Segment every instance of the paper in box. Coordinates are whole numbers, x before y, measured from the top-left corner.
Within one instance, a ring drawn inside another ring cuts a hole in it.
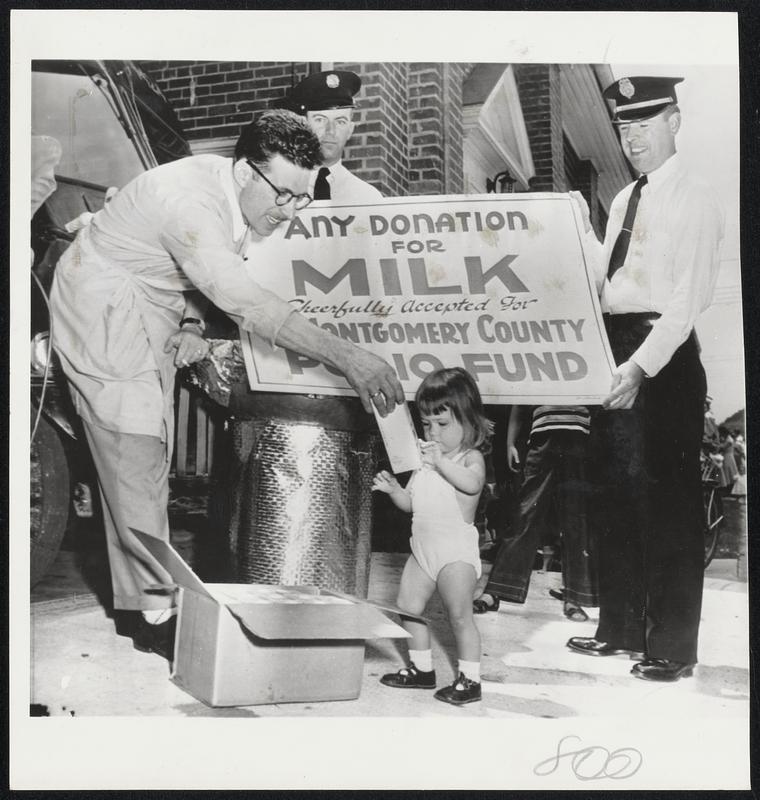
[[[379,609],[401,612],[393,606],[383,606],[312,586],[279,586],[256,584],[204,584],[168,543],[134,530],[136,536],[169,573],[179,588],[177,629],[171,679],[183,689],[209,706],[226,706],[355,699],[360,695],[366,638],[409,638],[404,629],[387,618]]]

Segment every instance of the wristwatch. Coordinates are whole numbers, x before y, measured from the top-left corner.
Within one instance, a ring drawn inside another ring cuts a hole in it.
[[[197,326],[200,328],[201,336],[205,331],[206,325],[204,321],[198,318],[194,317],[184,317],[179,324],[180,330],[186,325],[192,324]]]

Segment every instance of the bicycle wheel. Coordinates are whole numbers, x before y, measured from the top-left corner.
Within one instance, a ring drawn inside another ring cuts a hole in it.
[[[716,553],[718,540],[723,520],[722,500],[718,492],[715,488],[706,489],[703,495],[704,501],[704,513],[705,559],[704,564],[706,568],[713,559]]]

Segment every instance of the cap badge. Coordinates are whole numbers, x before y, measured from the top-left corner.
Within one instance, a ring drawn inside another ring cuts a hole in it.
[[[626,98],[629,99],[635,94],[635,90],[634,86],[629,78],[624,78],[620,80],[618,85],[620,93]]]
[[[326,76],[326,85],[332,89],[336,89],[340,85],[340,81],[339,77],[335,74],[332,73]]]

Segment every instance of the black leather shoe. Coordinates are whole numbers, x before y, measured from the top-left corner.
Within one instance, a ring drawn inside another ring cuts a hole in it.
[[[496,612],[499,610],[500,604],[500,599],[487,593],[485,593],[473,601],[473,614],[483,614],[491,611]],[[490,603],[483,599],[486,596],[492,598]]]
[[[481,700],[482,695],[481,690],[481,683],[468,679],[460,672],[458,677],[451,686],[447,686],[434,694],[435,699],[455,705],[462,705]]]
[[[636,677],[647,680],[670,682],[676,681],[682,677],[688,677],[692,675],[694,664],[655,658],[646,658],[646,659],[634,665],[630,672]]]
[[[117,634],[128,638],[133,638],[136,634],[144,620],[141,612],[132,610],[124,610],[118,609],[113,612],[114,627]]]
[[[400,670],[396,673],[386,674],[380,678],[380,682],[393,688],[410,688],[433,689],[436,687],[436,676],[434,670],[428,671],[422,671],[417,669],[412,662],[409,667]]]
[[[567,643],[567,647],[574,651],[587,655],[599,657],[623,654],[628,654],[631,658],[640,659],[644,657],[643,653],[615,647],[606,642],[600,641],[592,637],[571,637]]]
[[[172,615],[167,621],[156,625],[148,623],[143,617],[141,623],[133,635],[133,647],[142,652],[150,652],[155,653],[169,661],[173,660],[176,629],[176,615]]]

